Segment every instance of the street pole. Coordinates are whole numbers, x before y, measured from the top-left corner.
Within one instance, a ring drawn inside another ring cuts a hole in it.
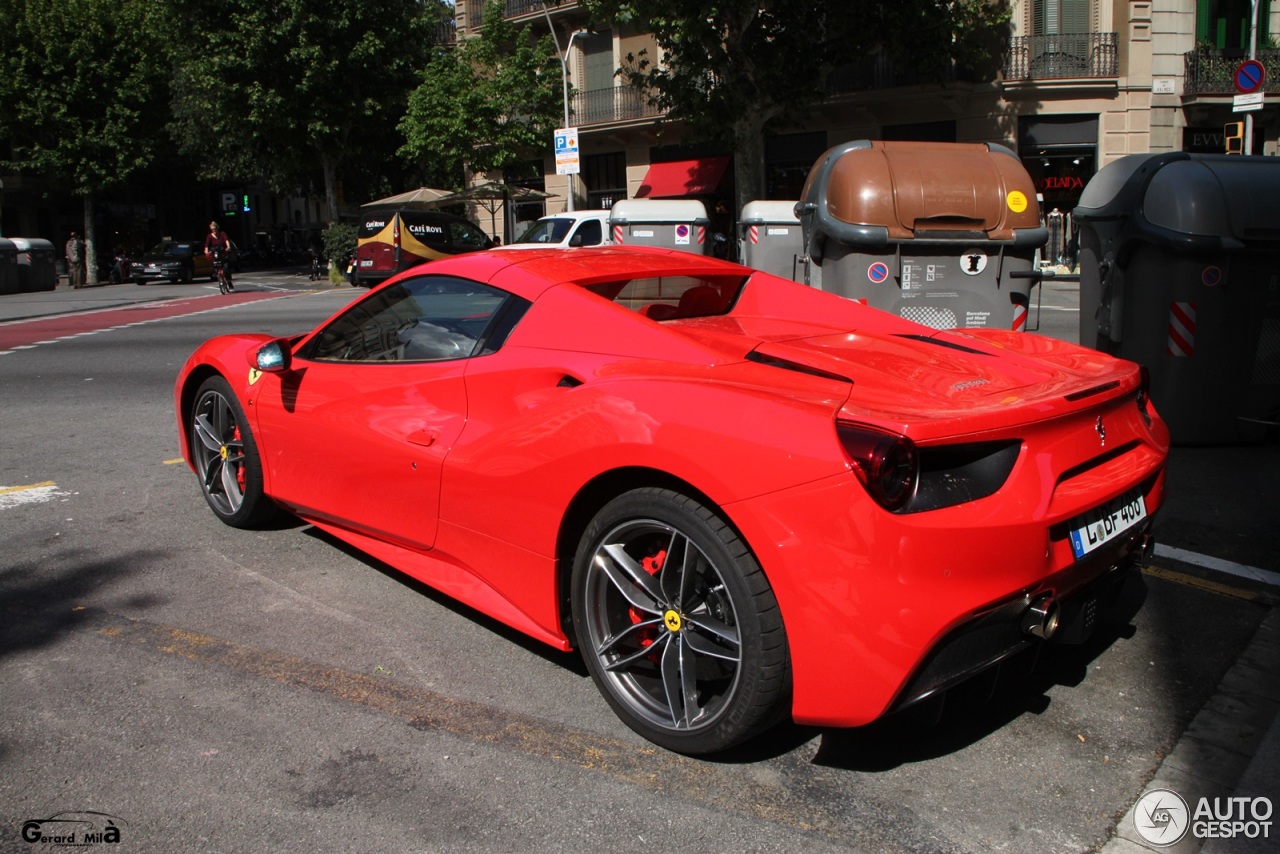
[[[1251,11],[1249,59],[1256,60],[1257,46],[1257,28],[1260,0],[1251,0]],[[1245,113],[1245,121],[1243,147],[1243,155],[1253,155],[1253,131],[1254,125],[1253,110]],[[1265,93],[1262,98],[1265,104]]]
[[[568,56],[575,38],[581,34],[585,34],[586,30],[578,30],[571,34],[562,52],[557,33],[544,0],[542,4],[542,9],[554,42],[562,70],[563,127],[567,129],[570,125],[569,75],[568,68]],[[566,174],[567,188],[566,211],[575,211],[575,195],[573,174]]]

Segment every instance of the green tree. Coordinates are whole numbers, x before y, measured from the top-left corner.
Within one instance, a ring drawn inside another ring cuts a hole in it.
[[[9,156],[4,166],[17,172],[45,178],[83,200],[88,282],[98,280],[93,209],[94,196],[123,182],[152,160],[161,140],[162,123],[156,119],[164,114],[170,64],[158,35],[172,30],[167,4],[161,0],[0,0],[0,141],[7,140]]]
[[[390,132],[402,114],[405,101],[452,11],[442,0],[218,0],[180,0],[187,46],[174,76],[173,133],[182,151],[196,158],[205,177],[226,180],[262,175],[276,191],[289,192],[318,170],[322,177],[331,217],[337,217],[339,172],[349,158],[394,150],[377,144],[391,140]]]
[[[632,55],[620,73],[632,84],[648,92],[654,103],[688,125],[692,137],[722,142],[733,150],[738,206],[763,197],[764,131],[806,114],[831,93],[828,85],[832,74],[880,55],[919,71],[924,79],[941,81],[954,60],[971,67],[993,51],[992,37],[1009,21],[1006,6],[981,0],[817,0],[802,4],[785,0],[723,0],[711,6],[700,0],[580,0],[596,19],[632,25],[655,36],[661,56]]]
[[[504,19],[504,3],[495,1],[486,6],[481,34],[435,57],[410,95],[408,108],[398,127],[405,138],[400,154],[435,168],[433,173],[451,188],[462,185],[465,167],[475,172],[507,171],[534,152],[550,148],[553,129],[559,126],[562,101],[560,63],[550,35],[537,40],[528,28],[515,27]]]

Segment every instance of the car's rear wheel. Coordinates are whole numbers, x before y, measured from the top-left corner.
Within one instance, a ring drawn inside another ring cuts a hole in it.
[[[279,512],[277,506],[265,495],[262,468],[256,444],[244,414],[229,385],[222,377],[212,377],[201,384],[190,419],[190,436],[192,456],[205,498],[213,512],[226,524],[240,528],[251,528],[267,522]]]
[[[576,637],[594,681],[619,717],[642,736],[668,749],[689,754],[715,753],[741,742],[774,723],[785,712],[790,683],[787,644],[780,611],[767,579],[748,547],[719,515],[691,498],[667,489],[646,488],[626,493],[606,505],[591,522],[578,547],[573,569],[572,602]]]

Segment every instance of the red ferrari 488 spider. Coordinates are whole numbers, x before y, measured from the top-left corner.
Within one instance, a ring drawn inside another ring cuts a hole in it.
[[[990,330],[940,332],[765,273],[689,253],[609,248],[566,252],[478,253],[414,268],[361,297],[313,331],[287,340],[242,334],[209,340],[183,366],[174,391],[182,448],[214,513],[226,524],[250,528],[285,510],[504,623],[561,649],[579,648],[602,694],[624,722],[653,742],[686,754],[716,752],[753,736],[786,714],[804,725],[858,726],[935,694],[1033,644],[1087,634],[1098,609],[1150,546],[1150,519],[1162,503],[1168,433],[1148,399],[1138,365],[1038,335]]]

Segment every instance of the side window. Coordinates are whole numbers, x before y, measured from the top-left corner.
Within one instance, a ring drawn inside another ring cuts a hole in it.
[[[573,241],[575,246],[591,246],[601,244],[603,234],[601,224],[599,220],[587,220],[582,223],[574,236]]]
[[[477,227],[468,222],[450,221],[450,227],[452,242],[455,249],[460,252],[471,250],[481,250],[488,247],[489,242],[485,234]]]
[[[363,362],[416,362],[460,359],[493,350],[492,330],[502,325],[503,316],[512,314],[508,304],[528,305],[525,301],[499,290],[460,278],[441,276],[421,276],[374,292],[329,323],[298,352],[299,358],[321,361]]]

